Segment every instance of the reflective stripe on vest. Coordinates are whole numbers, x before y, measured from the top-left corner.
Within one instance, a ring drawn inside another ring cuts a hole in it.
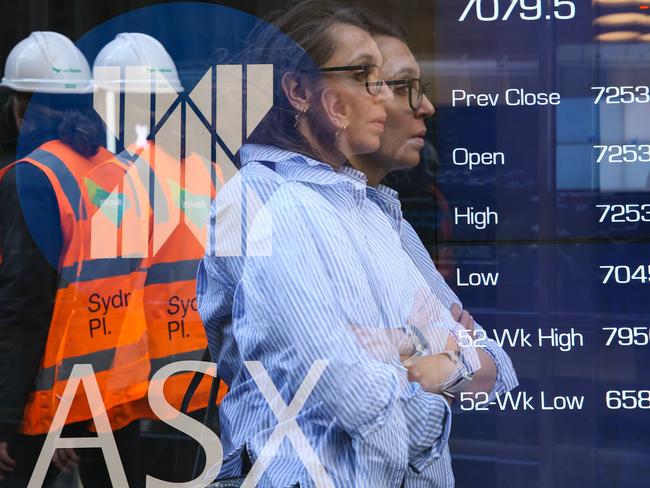
[[[78,364],[92,364],[95,373],[105,372],[111,368],[116,355],[130,355],[136,357],[147,353],[147,343],[146,336],[142,336],[138,342],[126,345],[118,349],[111,349],[94,352],[79,356],[64,359],[59,365],[46,368],[40,370],[36,382],[35,391],[52,389],[55,383],[55,374],[58,380],[69,380],[73,367]]]
[[[145,286],[159,284],[167,284],[180,281],[188,281],[195,280],[200,259],[191,259],[174,262],[154,263],[147,271],[147,276]]]
[[[60,287],[65,287],[72,283],[93,281],[98,279],[128,275],[137,271],[144,271],[140,266],[142,260],[130,258],[116,258],[110,259],[104,258],[84,262],[82,266],[74,265],[63,267],[60,272]]]
[[[58,157],[50,152],[40,149],[35,149],[27,158],[39,162],[48,167],[54,172],[63,191],[67,199],[71,206],[77,220],[80,218],[78,205],[73,202],[79,202],[81,198],[81,191],[77,181],[72,173]]]
[[[198,349],[196,350],[188,351],[181,353],[174,354],[173,356],[168,356],[160,358],[151,358],[151,371],[150,378],[161,368],[165,366],[174,362],[181,361],[191,360],[200,361],[206,349]]]

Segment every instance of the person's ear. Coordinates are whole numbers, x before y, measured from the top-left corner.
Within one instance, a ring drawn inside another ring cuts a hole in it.
[[[330,88],[326,88],[321,94],[321,103],[326,116],[336,130],[347,127],[349,124],[350,111],[348,105],[346,104],[337,90]]]
[[[304,113],[309,109],[310,103],[311,89],[303,76],[298,73],[290,72],[283,75],[281,81],[281,87],[287,99],[296,112]]]
[[[16,96],[12,96],[11,105],[13,115],[16,126],[16,128],[20,131],[24,117],[25,113],[25,107]]]

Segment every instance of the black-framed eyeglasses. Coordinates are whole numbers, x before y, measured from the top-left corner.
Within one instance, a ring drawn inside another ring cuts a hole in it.
[[[394,95],[406,95],[406,92],[400,94],[400,90],[408,90],[408,96],[410,108],[414,111],[418,110],[421,106],[424,95],[427,95],[430,99],[431,83],[424,83],[420,78],[405,78],[407,79],[389,80],[385,80],[384,83],[393,91]]]
[[[360,81],[364,81],[367,92],[372,96],[376,96],[380,93],[383,83],[383,74],[379,66],[371,64],[365,64],[361,65],[356,65],[320,68],[320,73],[343,72],[353,72],[355,71],[362,75]]]

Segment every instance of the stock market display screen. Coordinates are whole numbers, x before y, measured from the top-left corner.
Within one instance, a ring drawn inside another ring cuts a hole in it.
[[[514,487],[540,486],[603,487],[641,487],[650,484],[650,380],[645,376],[650,359],[650,90],[650,21],[648,2],[618,0],[440,0],[435,6],[435,56],[422,70],[434,80],[434,142],[422,167],[392,181],[403,190],[406,214],[434,255],[439,269],[486,332],[474,338],[476,345],[487,338],[495,339],[510,354],[521,386],[493,400],[467,395],[459,401],[462,410],[472,414],[455,416],[451,447],[458,486]]]

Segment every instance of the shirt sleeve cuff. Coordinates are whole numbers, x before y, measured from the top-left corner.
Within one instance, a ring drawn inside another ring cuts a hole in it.
[[[348,399],[338,403],[338,412],[340,421],[351,436],[364,438],[369,436],[384,426],[393,412],[398,400],[399,382],[395,374],[383,364],[369,361],[357,364],[355,369],[365,373],[354,375],[351,370],[346,382],[339,382],[341,388],[338,393],[341,399]],[[368,385],[374,385],[369,392]]]
[[[493,388],[489,393],[489,401],[494,400],[496,395],[504,393],[513,389],[519,385],[518,379],[510,358],[504,350],[492,339],[487,339],[485,344],[484,351],[488,354],[495,364],[496,368],[496,380]],[[481,325],[476,324],[476,329],[482,329]]]
[[[420,472],[426,468],[430,463],[442,455],[447,444],[451,428],[451,410],[449,405],[442,395],[427,393],[416,383],[412,383],[412,395],[407,399],[402,399],[404,412],[409,434],[409,464],[414,471]]]

